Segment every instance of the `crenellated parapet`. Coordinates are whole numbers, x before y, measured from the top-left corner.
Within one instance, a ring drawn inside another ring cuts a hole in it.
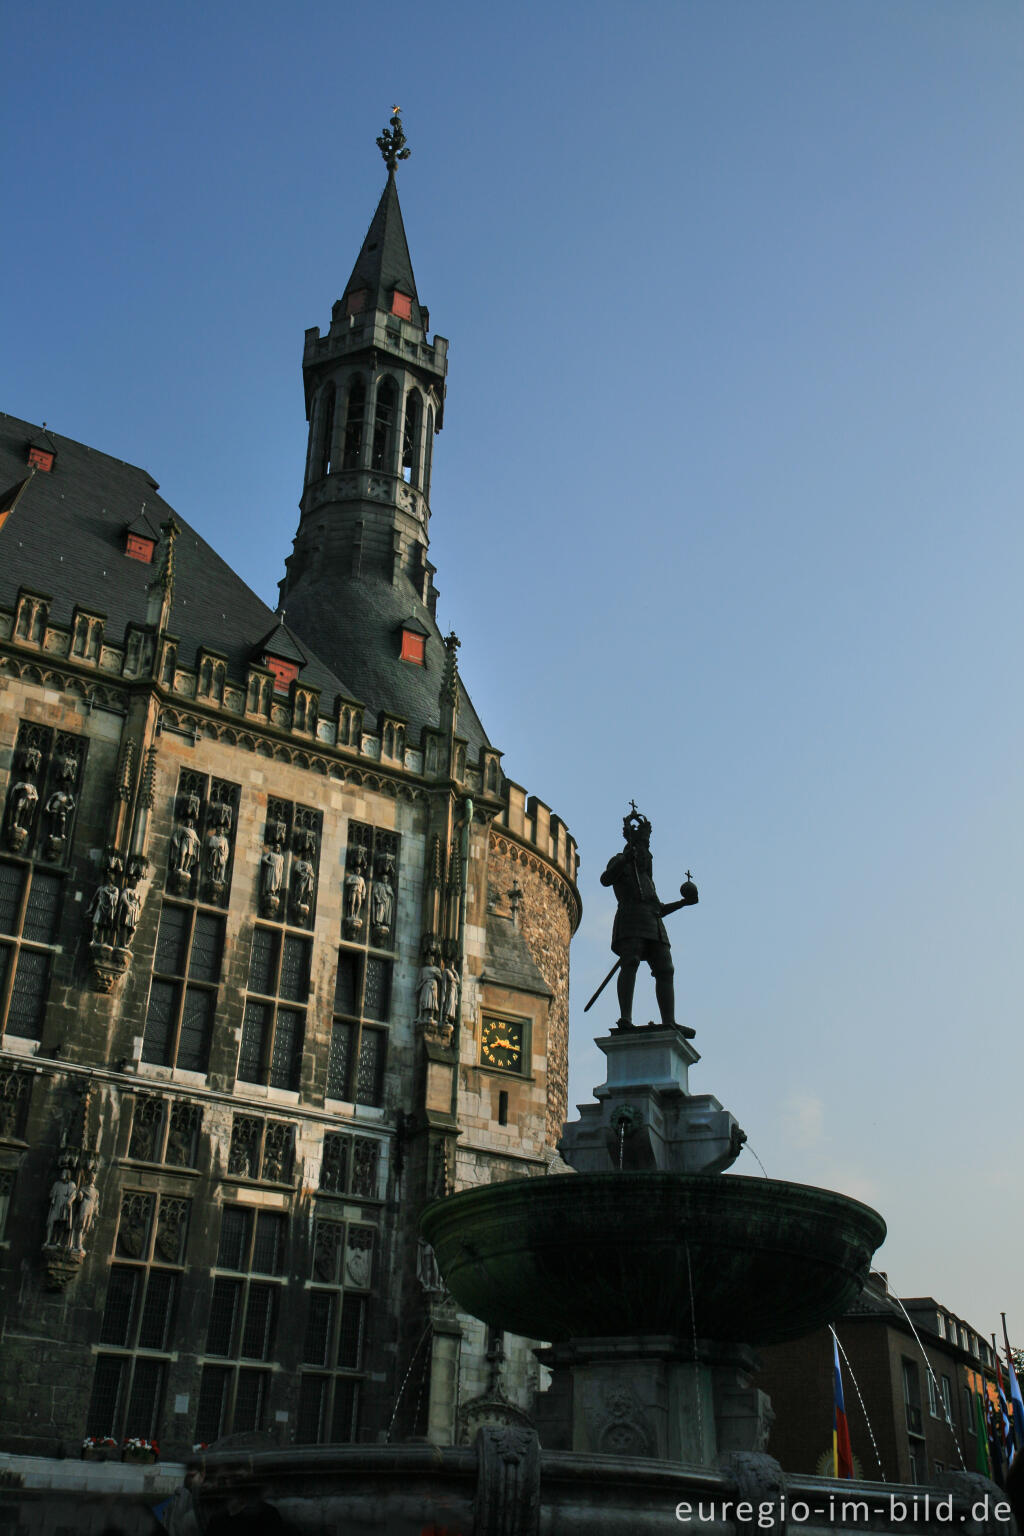
[[[472,758],[467,740],[457,736],[450,766],[440,730],[425,728],[413,739],[403,718],[387,711],[374,715],[360,702],[339,695],[330,701],[297,677],[281,692],[269,668],[250,662],[244,679],[233,675],[222,651],[200,644],[189,666],[176,639],[149,626],[130,623],[119,640],[108,633],[100,617],[76,608],[69,626],[50,621],[47,599],[22,591],[14,612],[0,608],[0,672],[75,693],[101,707],[127,713],[130,698],[141,688],[151,689],[159,700],[161,729],[198,739],[211,738],[302,765],[333,778],[391,779],[395,792],[418,798],[441,786],[475,798],[482,814],[492,816],[492,841],[504,842],[516,858],[537,860],[551,876],[562,875],[568,903],[578,909],[577,876],[579,861],[577,846],[564,821],[542,801],[502,773],[500,751],[485,746]]]

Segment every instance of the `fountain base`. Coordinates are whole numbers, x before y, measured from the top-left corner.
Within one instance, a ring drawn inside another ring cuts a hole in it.
[[[553,1372],[551,1386],[536,1399],[535,1421],[543,1449],[668,1460],[694,1465],[713,1465],[719,1455],[735,1451],[764,1451],[773,1416],[768,1397],[750,1382],[758,1367],[757,1356],[749,1346],[698,1340],[696,1355],[692,1342],[669,1336],[625,1336],[577,1339],[536,1351],[538,1359]]]

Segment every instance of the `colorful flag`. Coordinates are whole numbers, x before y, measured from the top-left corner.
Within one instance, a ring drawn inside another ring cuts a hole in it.
[[[838,1340],[834,1335],[834,1404],[833,1427],[833,1473],[836,1478],[853,1479],[853,1459],[841,1377]]]
[[[23,492],[35,473],[34,468],[29,475],[0,495],[0,529],[14,510]]]
[[[973,1393],[975,1400],[976,1424],[976,1470],[987,1477],[991,1477],[992,1471],[988,1447],[988,1434],[984,1406],[981,1391]]]
[[[1024,1449],[1024,1402],[1006,1327],[1006,1316],[1003,1312],[1002,1320],[1007,1361],[1010,1393],[1013,1407],[1013,1434],[1015,1450],[1014,1454]]]

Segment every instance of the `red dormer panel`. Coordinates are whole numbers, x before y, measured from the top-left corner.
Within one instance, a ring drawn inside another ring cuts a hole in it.
[[[421,666],[425,665],[425,636],[413,632],[409,630],[403,630],[400,659],[417,664]]]
[[[291,682],[297,678],[299,670],[299,664],[268,655],[264,663],[274,676],[274,693],[287,693],[290,687]]]
[[[55,454],[40,448],[30,447],[28,454],[28,463],[37,469],[49,473],[52,469]]]
[[[368,293],[365,289],[352,291],[347,297],[345,308],[346,315],[351,316],[363,312],[366,308]]]
[[[402,318],[411,319],[412,309],[412,300],[410,296],[395,290],[392,296],[391,313]]]
[[[133,533],[128,533],[126,537],[125,554],[129,557],[144,563],[152,563],[155,550],[155,541]]]

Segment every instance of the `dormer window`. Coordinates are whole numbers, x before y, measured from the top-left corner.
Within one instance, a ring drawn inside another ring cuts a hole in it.
[[[412,297],[395,289],[392,294],[391,313],[403,319],[412,319]]]
[[[27,463],[32,467],[44,473],[51,473],[56,457],[56,446],[50,436],[45,430],[45,423],[44,430],[27,443]]]
[[[292,682],[298,677],[299,667],[297,663],[268,655],[264,659],[264,664],[272,673],[274,677],[274,693],[287,693]]]
[[[143,563],[152,563],[155,547],[155,541],[133,533],[126,533],[125,555]]]
[[[153,562],[158,538],[157,531],[145,514],[145,503],[136,518],[124,527],[124,552],[127,557],[149,564]]]
[[[400,659],[422,667],[426,666],[425,648],[428,631],[414,616],[404,621],[400,628]]]
[[[367,306],[368,292],[365,288],[351,292],[347,297],[345,303],[345,312],[347,316],[353,316],[363,312]]]

